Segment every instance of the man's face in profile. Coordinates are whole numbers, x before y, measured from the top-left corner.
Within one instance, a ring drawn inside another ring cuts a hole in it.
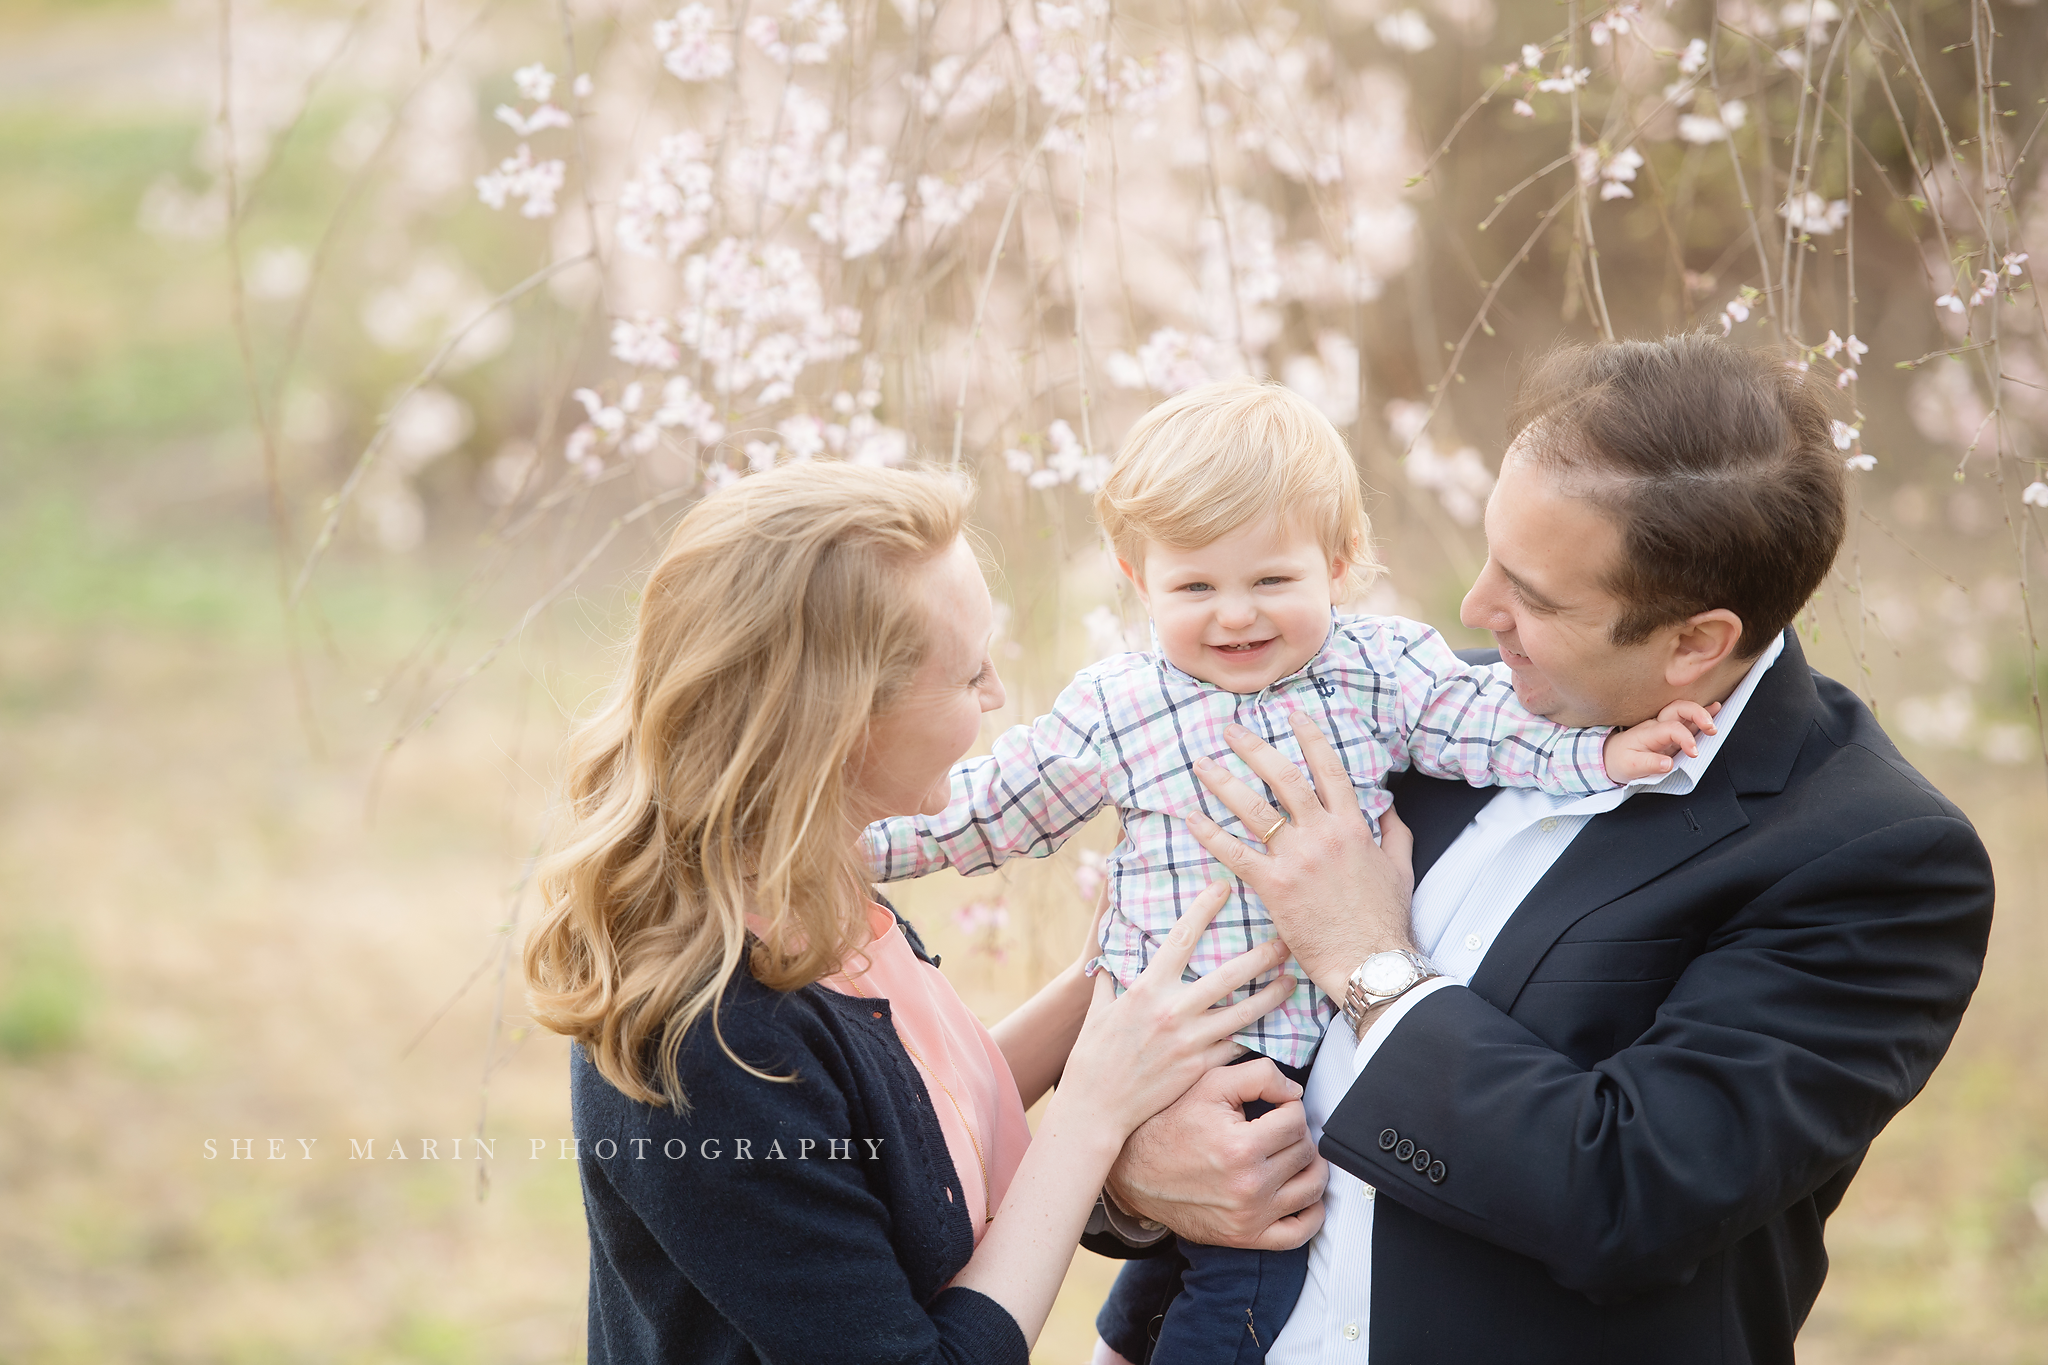
[[[1610,632],[1621,608],[1605,586],[1623,551],[1619,529],[1591,499],[1570,493],[1557,473],[1530,454],[1531,427],[1509,448],[1485,513],[1489,558],[1461,605],[1460,619],[1466,626],[1491,631],[1513,675],[1517,697],[1529,711],[1568,726],[1631,724],[1654,715],[1667,698],[1654,646],[1659,638],[1625,648],[1612,643]]]

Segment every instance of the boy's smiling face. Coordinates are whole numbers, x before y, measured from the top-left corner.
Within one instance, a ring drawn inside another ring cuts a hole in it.
[[[1117,561],[1145,602],[1167,659],[1188,675],[1235,693],[1251,694],[1303,667],[1320,649],[1330,627],[1330,611],[1349,565],[1326,554],[1317,538],[1274,516],[1249,523],[1201,548],[1179,549],[1147,541],[1142,564]]]

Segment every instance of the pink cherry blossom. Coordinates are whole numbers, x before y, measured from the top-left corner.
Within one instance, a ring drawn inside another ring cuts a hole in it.
[[[843,259],[853,260],[873,253],[894,235],[908,202],[902,184],[888,177],[888,153],[878,145],[865,148],[849,161],[842,158],[844,137],[836,133],[826,146],[819,206],[808,218],[809,225],[822,241],[839,245]]]
[[[716,211],[715,170],[701,135],[693,129],[661,139],[657,153],[643,160],[637,173],[621,184],[616,205],[615,232],[621,245],[633,254],[675,262],[704,236]]]
[[[537,103],[543,103],[550,99],[557,78],[545,65],[536,63],[520,68],[512,74],[515,85],[523,97]]]
[[[495,111],[494,118],[510,127],[519,137],[529,137],[539,132],[554,128],[569,128],[573,121],[565,111],[551,104],[543,103],[529,115],[524,115],[509,105],[500,104]]]
[[[935,175],[919,175],[917,182],[917,192],[920,205],[920,218],[927,227],[935,231],[953,226],[964,220],[981,199],[984,187],[980,180],[972,180],[960,185],[954,185]]]
[[[731,42],[717,33],[717,18],[707,5],[692,3],[682,6],[672,19],[659,21],[652,27],[655,50],[663,54],[663,66],[678,79],[693,83],[720,79],[733,71],[734,59]]]
[[[623,363],[642,369],[673,370],[678,363],[679,353],[669,334],[669,325],[666,320],[642,315],[635,319],[615,319],[611,333],[612,355]]]
[[[479,200],[492,209],[502,209],[511,198],[523,199],[521,214],[529,218],[549,217],[556,213],[556,197],[565,183],[565,164],[560,158],[535,163],[529,146],[522,142],[514,155],[502,161],[496,170],[479,177],[475,182]]]
[[[1811,191],[1790,197],[1778,210],[1780,216],[1785,218],[1795,232],[1804,232],[1814,235],[1828,235],[1840,229],[1847,221],[1849,207],[1846,200],[1829,201]]]

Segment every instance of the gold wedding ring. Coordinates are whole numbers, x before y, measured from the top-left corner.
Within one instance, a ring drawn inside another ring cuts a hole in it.
[[[1289,823],[1288,817],[1284,814],[1261,836],[1259,842],[1269,845],[1272,835],[1282,827]]]

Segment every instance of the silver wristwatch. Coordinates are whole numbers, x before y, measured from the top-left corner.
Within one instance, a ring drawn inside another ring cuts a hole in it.
[[[1363,1032],[1367,1015],[1378,1006],[1391,1002],[1423,982],[1445,974],[1425,956],[1405,949],[1378,952],[1366,958],[1350,975],[1341,1009],[1356,1034]]]

